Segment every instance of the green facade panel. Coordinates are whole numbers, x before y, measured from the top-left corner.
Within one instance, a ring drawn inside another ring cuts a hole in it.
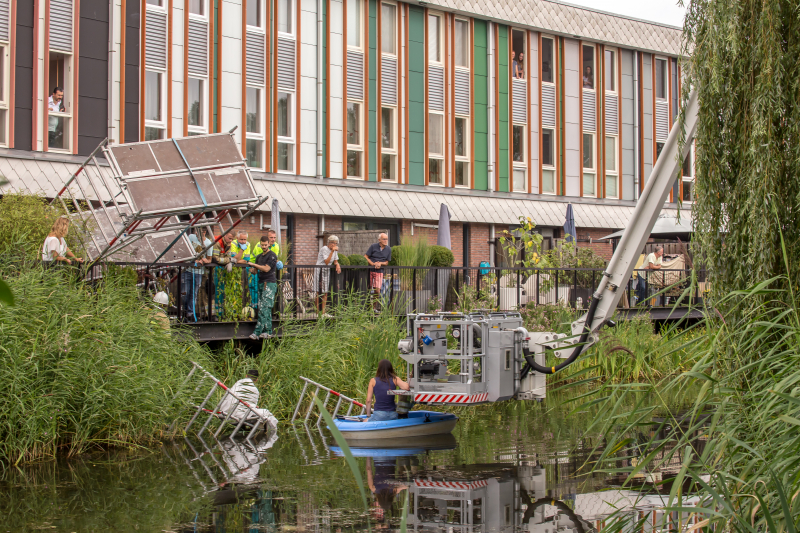
[[[425,144],[424,140],[425,130],[425,36],[424,30],[425,14],[424,9],[410,5],[408,23],[409,53],[408,59],[409,79],[409,103],[408,107],[409,119],[409,184],[416,185],[425,185]]]
[[[368,112],[368,152],[369,156],[368,173],[368,181],[377,181],[377,153],[377,133],[378,129],[377,122],[377,78],[378,64],[377,41],[377,10],[381,5],[375,0],[370,0],[369,5],[368,28],[369,39],[368,48],[368,87],[367,91],[369,103]]]
[[[485,21],[479,20],[474,20],[473,47],[473,97],[474,101],[473,114],[473,147],[474,169],[474,188],[478,190],[488,190],[488,85],[488,58],[487,25]]]
[[[499,182],[498,191],[509,192],[509,91],[510,77],[509,62],[510,56],[508,40],[509,30],[507,26],[498,25],[498,81],[499,90],[497,111],[499,125],[498,130],[499,152],[497,156],[497,165]]]

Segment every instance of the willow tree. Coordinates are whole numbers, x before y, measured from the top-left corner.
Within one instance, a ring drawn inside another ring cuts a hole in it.
[[[690,0],[686,17],[684,46],[686,81],[698,91],[700,109],[696,140],[696,195],[693,211],[696,233],[717,297],[778,275],[786,275],[782,288],[797,289],[800,266],[800,93],[800,7],[797,0]],[[781,235],[785,244],[785,255],[782,248]]]

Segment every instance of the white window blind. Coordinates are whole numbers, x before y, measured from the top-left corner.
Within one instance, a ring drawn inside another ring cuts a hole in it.
[[[265,68],[266,63],[265,48],[265,35],[261,33],[248,31],[246,35],[246,84],[254,86],[263,86],[265,83]]]
[[[618,100],[616,94],[605,94],[605,133],[608,135],[617,135],[618,133],[619,120],[618,113]]]
[[[444,111],[444,70],[441,66],[429,65],[428,72],[428,106],[430,110]]]
[[[470,72],[462,70],[455,70],[455,85],[454,89],[455,99],[455,113],[462,115],[470,115]]]
[[[383,104],[392,105],[397,105],[397,62],[395,57],[389,56],[383,56],[381,64],[381,100]]]
[[[554,127],[555,125],[556,114],[555,95],[555,85],[543,84],[542,87],[542,124],[545,126],[549,126]]]
[[[0,0],[0,40],[5,41],[9,41],[10,5],[10,0]]]
[[[189,20],[188,43],[188,72],[194,75],[203,77],[207,76],[208,70],[208,23],[204,21],[196,20],[190,17]]]
[[[67,51],[72,51],[73,19],[73,4],[72,0],[50,0],[50,12],[49,45],[51,49]]]
[[[527,122],[527,85],[525,80],[519,79],[512,79],[512,121],[518,123],[523,123]]]
[[[166,69],[167,65],[167,14],[155,11],[148,11],[145,20],[145,66],[160,69]]]
[[[295,75],[296,71],[295,62],[295,41],[292,39],[287,39],[282,37],[278,37],[278,55],[277,59],[278,63],[277,67],[278,87],[293,90],[295,89]]]
[[[669,109],[669,103],[665,100],[656,99],[656,140],[662,141],[666,140],[669,134],[669,121],[668,117]]]
[[[363,64],[363,53],[355,51],[347,50],[347,97],[353,99],[359,100],[363,99],[363,77],[364,73]]]
[[[594,92],[584,91],[583,94],[582,104],[583,126],[583,131],[594,132],[596,131],[596,98]]]

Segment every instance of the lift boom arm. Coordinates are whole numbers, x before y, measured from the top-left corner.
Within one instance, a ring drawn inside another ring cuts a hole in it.
[[[627,282],[631,277],[635,263],[649,237],[651,232],[686,157],[689,152],[696,130],[698,114],[698,99],[696,91],[692,91],[683,115],[673,126],[659,157],[649,177],[631,218],[593,296],[597,301],[596,308],[591,310],[571,325],[574,336],[584,332],[587,322],[591,333],[583,346],[584,350],[596,340],[594,333],[610,318],[617,306]],[[679,136],[681,127],[685,127],[686,139],[679,157]]]

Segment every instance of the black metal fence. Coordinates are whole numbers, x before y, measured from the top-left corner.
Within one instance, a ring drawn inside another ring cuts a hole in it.
[[[515,310],[525,306],[559,304],[578,309],[588,308],[593,292],[602,275],[603,269],[544,269],[457,267],[446,268],[426,267],[385,267],[381,270],[359,266],[343,266],[339,274],[329,267],[310,265],[287,265],[280,274],[274,312],[279,318],[316,319],[320,314],[321,299],[325,295],[328,311],[342,300],[344,295],[356,294],[373,300],[375,306],[389,306],[398,316],[410,313],[480,309]],[[230,275],[223,266],[210,266],[198,269],[189,264],[172,264],[112,263],[117,267],[127,267],[130,274],[135,271],[138,287],[151,296],[161,290],[169,295],[170,314],[186,321],[238,321],[252,319],[249,310],[258,307],[255,275],[245,266],[234,265]],[[619,308],[672,306],[689,285],[692,270],[637,270],[626,285]],[[685,303],[697,303],[705,291],[705,273],[701,271],[696,273],[698,281]],[[101,280],[110,264],[97,264],[87,272],[87,279]],[[231,283],[239,285],[234,291]]]

